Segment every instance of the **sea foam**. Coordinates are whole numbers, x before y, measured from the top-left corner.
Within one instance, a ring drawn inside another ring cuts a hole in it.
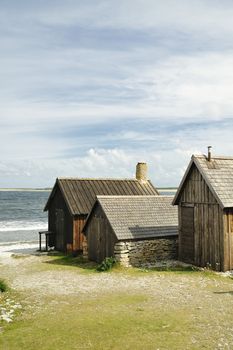
[[[43,221],[0,221],[0,232],[19,231],[41,230],[46,230],[47,228],[47,223]]]

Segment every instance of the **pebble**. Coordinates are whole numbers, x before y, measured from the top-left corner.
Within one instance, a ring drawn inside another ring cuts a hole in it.
[[[3,305],[1,306],[0,304],[0,321],[4,321],[8,323],[12,322],[15,315],[16,310],[22,308],[22,305],[18,303],[15,303],[15,301],[8,298],[7,298],[4,304],[4,307]]]

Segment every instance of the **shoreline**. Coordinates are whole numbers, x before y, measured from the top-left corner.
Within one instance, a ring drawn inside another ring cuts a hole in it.
[[[0,244],[0,261],[6,259],[4,258],[10,259],[8,258],[12,258],[12,255],[17,254],[21,255],[28,254],[32,254],[41,253],[37,250],[39,249],[39,245],[38,242],[28,242],[24,241],[26,242],[7,242],[3,244]]]

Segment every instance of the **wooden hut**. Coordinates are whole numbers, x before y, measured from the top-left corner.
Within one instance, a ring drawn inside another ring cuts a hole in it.
[[[177,209],[171,203],[174,196],[97,196],[97,199],[86,221],[83,231],[87,238],[88,256],[89,260],[100,262],[107,257],[115,257],[121,263],[125,265],[139,266],[148,263],[154,263],[159,260],[170,259],[177,258],[178,244],[178,222]]]
[[[185,262],[192,263],[198,266],[206,267],[210,267],[215,270],[222,271],[233,269],[233,157],[212,157],[209,150],[208,156],[202,155],[193,155],[179,187],[173,201],[173,205],[178,205],[179,225],[179,259]]]
[[[137,168],[137,179],[91,179],[69,178],[58,178],[52,190],[44,210],[48,212],[48,230],[52,232],[49,238],[49,246],[54,246],[56,250],[63,251],[78,251],[83,249],[83,237],[82,230],[86,219],[96,199],[96,195],[158,195],[157,190],[147,178],[146,170],[147,168],[145,163],[138,163]]]

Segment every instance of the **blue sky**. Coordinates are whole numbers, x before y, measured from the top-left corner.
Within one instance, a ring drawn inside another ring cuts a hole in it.
[[[134,177],[136,162],[145,160],[149,165],[149,176],[156,186],[178,186],[192,153],[206,153],[207,145],[212,145],[214,154],[233,155],[232,133],[233,129],[233,24],[233,3],[229,0],[175,0],[98,0],[35,1],[1,0],[0,5],[0,145],[1,149],[0,168],[0,187],[38,187],[51,186],[57,176],[103,177]]]

